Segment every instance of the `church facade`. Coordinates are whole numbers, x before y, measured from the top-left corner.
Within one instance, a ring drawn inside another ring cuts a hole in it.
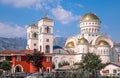
[[[66,62],[67,62],[71,65],[75,63],[77,63],[81,62],[82,58],[85,54],[89,52],[91,53],[95,53],[95,54],[100,56],[100,60],[101,59],[103,63],[114,62],[119,62],[119,59],[120,45],[113,42],[107,35],[100,32],[101,25],[101,21],[98,16],[93,13],[86,13],[81,19],[79,24],[81,33],[78,33],[77,35],[69,37],[66,41],[64,47],[59,47],[59,46],[54,44],[53,30],[54,22],[54,21],[46,16],[39,21],[38,22],[38,26],[37,26],[34,24],[30,25],[27,29],[27,47],[25,48],[32,50],[36,49],[42,52],[51,53],[52,53],[52,61],[55,65],[56,70],[58,67],[59,69],[59,63]],[[57,48],[54,48],[55,47]]]

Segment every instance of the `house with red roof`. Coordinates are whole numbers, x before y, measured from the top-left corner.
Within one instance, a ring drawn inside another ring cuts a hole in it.
[[[34,50],[22,50],[18,51],[12,50],[4,50],[6,51],[1,51],[0,54],[0,61],[7,60],[12,62],[12,70],[11,68],[12,73],[17,72],[38,72],[39,70],[39,68],[35,67],[32,63],[28,63],[26,60],[26,54],[30,54],[34,53]],[[48,54],[46,53],[42,63],[43,66],[42,71],[44,72],[48,71],[46,72],[51,72],[52,70],[52,54]]]

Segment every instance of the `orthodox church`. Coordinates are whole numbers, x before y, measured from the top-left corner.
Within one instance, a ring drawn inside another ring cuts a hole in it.
[[[75,63],[77,63],[81,62],[82,58],[85,54],[89,52],[91,53],[95,53],[95,54],[100,56],[100,60],[101,59],[103,63],[114,62],[119,62],[119,56],[120,48],[120,44],[117,44],[112,41],[107,35],[100,32],[101,25],[101,21],[99,17],[95,14],[90,12],[91,13],[87,13],[80,19],[80,23],[79,24],[81,33],[78,33],[77,35],[67,38],[66,42],[64,46],[65,47],[61,47],[55,44],[55,40],[53,34],[54,34],[53,31],[54,23],[53,19],[52,19],[47,16],[46,16],[39,21],[38,20],[38,25],[33,24],[27,27],[27,44],[26,48],[30,50],[32,50],[36,49],[39,51],[52,54],[52,61],[55,65],[56,70],[58,67],[59,69],[59,63],[66,62],[67,62],[71,65]]]

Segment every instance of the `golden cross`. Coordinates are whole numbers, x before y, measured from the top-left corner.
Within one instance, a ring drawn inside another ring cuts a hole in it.
[[[46,17],[48,17],[48,13],[46,11],[45,16]]]
[[[35,24],[35,21],[33,19],[32,23]]]
[[[90,7],[89,9],[88,7],[88,11],[90,14],[92,9]]]

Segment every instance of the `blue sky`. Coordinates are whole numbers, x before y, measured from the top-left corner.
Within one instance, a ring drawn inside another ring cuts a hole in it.
[[[46,12],[47,14],[48,12],[48,16],[53,19],[54,19],[55,23],[54,30],[54,36],[62,36],[67,37],[80,33],[79,22],[81,17],[88,12],[88,8],[91,8],[92,13],[94,13],[100,18],[102,22],[101,27],[101,32],[105,33],[114,41],[119,41],[120,43],[120,35],[119,37],[120,29],[120,0],[0,0],[0,36],[3,37],[26,37],[26,29],[25,27],[31,24],[34,19],[36,24],[37,24],[39,19],[43,18]]]

